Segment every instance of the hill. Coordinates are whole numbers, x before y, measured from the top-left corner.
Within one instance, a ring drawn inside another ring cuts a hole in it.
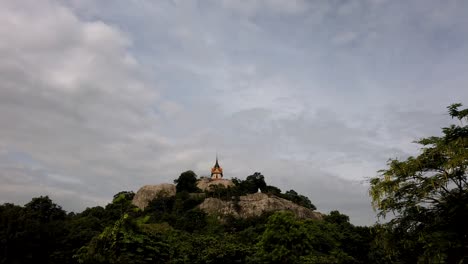
[[[187,171],[174,181],[178,184],[145,185],[136,193],[124,191],[115,195],[113,201],[104,207],[97,206],[76,214],[66,212],[46,196],[35,198],[23,207],[10,204],[0,205],[0,263],[69,263],[73,264],[118,263],[306,263],[376,263],[368,257],[373,236],[369,227],[353,227],[348,217],[335,211],[327,215],[315,212],[315,207],[308,198],[292,190],[283,193],[276,187],[267,185],[261,173],[255,173],[244,180],[237,179],[212,181],[198,178],[193,172]]]
[[[205,193],[191,193],[192,196],[198,196],[205,199],[196,207],[209,214],[223,217],[232,216],[238,218],[244,218],[258,217],[265,213],[270,213],[280,211],[288,211],[293,213],[296,217],[304,219],[308,218],[313,219],[322,219],[322,214],[283,198],[277,196],[271,193],[256,193],[239,196],[232,196],[228,201],[214,197],[205,197],[221,190],[226,192],[231,188],[236,188],[236,184],[230,180],[224,179],[211,180],[206,178],[202,178],[196,182],[197,187]],[[176,185],[164,183],[156,185],[145,185],[139,189],[132,200],[132,204],[144,210],[153,199],[176,197]]]

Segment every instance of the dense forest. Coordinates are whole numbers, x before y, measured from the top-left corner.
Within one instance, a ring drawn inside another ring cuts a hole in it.
[[[197,175],[191,171],[184,172],[176,179],[177,191],[175,197],[162,197],[154,199],[144,211],[132,205],[134,192],[119,192],[108,205],[89,208],[79,213],[68,213],[46,196],[34,198],[23,206],[6,203],[0,206],[0,263],[274,263],[468,263],[468,194],[467,177],[468,155],[468,109],[460,110],[461,104],[455,104],[448,107],[449,114],[458,123],[442,129],[442,136],[424,138],[417,141],[421,146],[420,155],[403,160],[389,159],[387,168],[369,181],[370,187],[369,192],[378,216],[384,220],[369,227],[356,226],[350,223],[349,217],[337,211],[324,215],[323,220],[299,219],[289,212],[268,213],[258,217],[246,219],[208,215],[196,207],[207,197],[230,199],[259,191],[278,196],[315,211],[315,206],[307,197],[292,190],[283,193],[278,187],[267,185],[264,175],[255,172],[244,180],[233,179],[234,187],[215,189],[203,192],[196,187]],[[200,192],[204,195],[191,195]]]

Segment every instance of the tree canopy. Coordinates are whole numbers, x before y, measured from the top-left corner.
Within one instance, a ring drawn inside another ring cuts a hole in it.
[[[191,192],[195,192],[199,191],[198,187],[197,186],[197,176],[193,171],[189,170],[182,173],[181,174],[178,178],[179,179],[174,180],[174,183],[176,183],[176,191],[179,192],[184,192],[182,191]]]
[[[388,168],[380,171],[380,175],[371,179],[370,195],[379,216],[384,217],[391,212],[393,217],[388,223],[381,226],[385,239],[382,240],[395,261],[400,260],[406,262],[420,262],[433,261],[439,263],[461,263],[468,261],[468,210],[468,190],[467,179],[468,157],[468,109],[460,109],[461,104],[454,104],[448,107],[448,114],[459,122],[442,129],[442,135],[425,138],[416,141],[421,147],[420,154],[415,157],[409,157],[405,160],[392,159],[388,160]]]
[[[188,190],[195,190],[193,180],[197,176],[192,172],[183,172],[176,182],[184,187],[172,197],[158,197],[151,201],[144,211],[137,208],[131,203],[134,193],[123,191],[114,195],[112,202],[103,207],[99,206],[88,208],[80,213],[67,213],[47,196],[34,198],[24,206],[9,204],[0,205],[0,263],[119,263],[227,263],[329,263],[368,263],[367,249],[372,239],[371,232],[365,232],[349,223],[346,216],[341,217],[346,220],[338,224],[332,221],[306,220],[296,218],[293,214],[284,212],[266,213],[260,216],[246,219],[229,217],[223,220],[214,215],[208,215],[196,207],[211,193],[190,194]],[[261,187],[266,192],[270,191],[278,195],[286,195],[293,200],[302,196],[292,190],[285,193],[273,186],[266,187],[264,176],[259,173],[255,173],[244,180],[237,180],[237,185],[231,188],[215,190],[212,195],[228,196],[230,200],[234,196],[256,191]],[[354,244],[356,248],[345,245]]]

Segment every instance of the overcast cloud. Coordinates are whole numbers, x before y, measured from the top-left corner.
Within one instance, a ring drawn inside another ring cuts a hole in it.
[[[98,1],[84,0],[52,1],[0,0],[0,202],[26,203],[34,196],[48,195],[68,211],[80,211],[87,207],[107,204],[115,193],[124,190],[137,191],[141,185],[171,182],[183,171],[192,169],[199,175],[208,175],[217,151],[226,177],[244,178],[256,171],[263,172],[268,183],[286,190],[293,189],[308,196],[322,213],[336,209],[348,215],[355,224],[371,224],[376,220],[368,196],[366,179],[375,176],[390,157],[404,158],[417,153],[417,146],[411,141],[424,136],[435,135],[450,122],[444,107],[455,102],[468,103],[468,2],[461,0],[438,1],[434,0],[395,1],[377,0],[355,1],[256,0],[156,1],[144,0]]]

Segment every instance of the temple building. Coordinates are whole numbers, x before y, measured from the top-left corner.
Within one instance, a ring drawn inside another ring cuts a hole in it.
[[[215,180],[218,179],[222,179],[223,177],[223,170],[219,165],[218,161],[218,157],[216,155],[216,162],[214,166],[211,170],[211,179]]]

